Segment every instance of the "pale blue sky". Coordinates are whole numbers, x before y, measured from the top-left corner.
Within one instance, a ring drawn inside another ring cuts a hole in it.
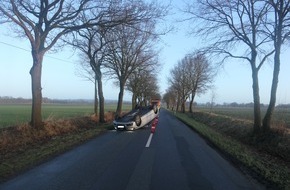
[[[59,99],[93,99],[94,95],[94,87],[92,83],[81,78],[76,75],[76,62],[80,59],[68,48],[57,53],[51,54],[46,54],[43,64],[42,79],[43,97]],[[31,81],[29,71],[32,65],[32,60],[30,52],[30,46],[27,40],[14,38],[9,36],[7,30],[1,26],[0,33],[0,96],[9,96],[16,97],[31,98]],[[252,94],[252,84],[250,66],[246,63],[233,62],[225,64],[224,68],[220,69],[215,81],[215,102],[219,103],[230,102],[247,103],[253,101]],[[161,93],[164,93],[168,86],[167,78],[170,77],[170,71],[184,55],[201,46],[198,40],[188,36],[188,25],[185,23],[174,23],[176,30],[162,37],[162,41],[159,46],[162,50],[160,53],[160,61],[163,65],[162,69],[159,75],[159,84]],[[282,61],[277,98],[277,104],[284,103],[290,103],[290,75],[290,47],[284,50],[281,60]],[[269,101],[270,87],[273,65],[269,64],[264,66],[260,72],[260,90],[261,102],[267,104]],[[104,80],[104,93],[105,99],[118,99],[118,87],[114,86],[110,80]],[[211,101],[211,90],[209,92],[196,98],[197,103],[205,103]],[[131,100],[131,93],[126,92],[124,100]],[[173,19],[169,22],[173,24]],[[176,18],[176,14],[172,19]],[[19,49],[15,47],[24,48]]]

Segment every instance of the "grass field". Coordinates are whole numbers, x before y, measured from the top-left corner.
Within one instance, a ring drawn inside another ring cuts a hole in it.
[[[93,114],[93,105],[89,105],[53,104],[44,104],[42,108],[42,112],[43,120],[50,118],[57,119],[69,118],[81,116],[87,116]],[[0,105],[0,128],[26,123],[30,121],[31,113],[31,105],[25,104],[20,105]],[[211,112],[236,118],[249,120],[253,121],[253,108],[249,108],[245,107],[242,108],[238,107],[214,107],[212,110],[208,108],[204,107],[198,107],[194,109],[202,111]],[[285,123],[288,128],[290,128],[290,109],[276,109],[274,115],[274,119],[275,123]],[[105,111],[115,111],[117,106],[116,104],[105,104]],[[123,110],[125,111],[130,110],[131,105],[127,104],[123,104]],[[266,108],[262,108],[262,115],[264,115],[266,111]]]
[[[76,117],[81,116],[85,116],[92,115],[94,111],[93,109],[94,109],[93,105],[71,105],[49,104],[44,104],[42,107],[42,114],[43,120],[45,120],[49,118],[59,119]],[[29,122],[30,121],[31,113],[31,105],[25,104],[21,104],[23,105],[0,105],[0,128],[16,125]],[[109,104],[105,105],[105,111],[115,111],[117,106],[116,104]],[[130,109],[130,105],[126,104],[123,105],[123,110],[126,110],[125,111]]]
[[[253,108],[249,107],[215,107],[212,109],[204,107],[197,107],[196,109],[200,111],[203,111],[210,112],[222,115],[229,116],[235,118],[249,120],[253,121],[254,118],[253,113]],[[289,129],[290,127],[290,109],[282,108],[276,108],[273,117],[273,121],[276,123],[281,124],[285,124]],[[262,108],[261,111],[262,117],[264,116],[266,112],[266,108]]]

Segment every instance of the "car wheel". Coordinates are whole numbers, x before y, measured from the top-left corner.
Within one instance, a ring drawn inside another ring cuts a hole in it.
[[[134,118],[134,120],[137,126],[140,126],[142,121],[141,122],[141,117],[138,115],[137,114]]]
[[[157,105],[154,105],[153,108],[155,114],[159,113],[158,112],[158,108]]]

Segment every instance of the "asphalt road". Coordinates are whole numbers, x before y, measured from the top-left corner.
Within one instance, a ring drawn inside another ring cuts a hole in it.
[[[11,180],[0,185],[1,190],[27,189],[32,190],[77,190],[81,189],[96,190],[163,190],[212,189],[230,190],[241,189],[264,189],[264,187],[247,176],[243,175],[238,169],[233,166],[194,132],[178,120],[171,115],[165,110],[161,110],[156,131],[152,137],[152,142],[148,141],[150,134],[150,128],[139,129],[133,132],[121,131],[123,132],[110,131],[78,147]]]

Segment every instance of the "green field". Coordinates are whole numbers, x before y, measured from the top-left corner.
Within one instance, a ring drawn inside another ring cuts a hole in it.
[[[218,114],[232,117],[240,119],[253,120],[254,118],[253,112],[253,108],[249,107],[215,107],[212,109],[204,107],[197,107],[196,110],[210,112]],[[281,123],[281,122],[286,124],[289,129],[290,127],[290,109],[284,108],[276,108],[274,113],[273,116],[273,121],[276,123]],[[265,108],[261,108],[261,111],[262,117],[264,116],[266,112],[266,108],[264,107]]]
[[[94,111],[93,109],[94,109],[93,105],[66,105],[54,104],[50,104],[48,105],[46,104],[42,106],[42,112],[43,120],[45,120],[49,118],[58,119],[68,118],[81,116],[85,116],[92,115]],[[21,104],[23,105],[0,105],[0,128],[16,125],[23,123],[26,123],[30,121],[31,113],[31,105],[25,104]],[[116,109],[116,104],[109,104],[105,105],[105,111],[115,111]],[[130,105],[124,104],[123,106],[123,110],[128,110],[130,109]]]

